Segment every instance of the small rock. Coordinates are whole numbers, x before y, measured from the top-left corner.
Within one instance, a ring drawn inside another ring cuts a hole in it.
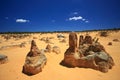
[[[67,41],[64,39],[63,38],[60,42],[62,43],[66,43]]]
[[[8,57],[6,55],[0,54],[0,64],[3,64],[7,62],[8,61]]]
[[[112,45],[112,42],[109,42],[108,45]]]
[[[47,52],[51,53],[52,49],[51,45],[49,43],[46,47],[46,52]]]
[[[119,40],[117,39],[113,39],[114,42],[119,42]]]
[[[54,46],[52,51],[56,53],[57,54],[61,53],[61,51],[59,47],[58,46]]]

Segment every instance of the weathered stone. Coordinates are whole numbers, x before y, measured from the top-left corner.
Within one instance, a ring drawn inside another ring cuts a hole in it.
[[[57,34],[57,38],[64,38],[64,35],[60,33],[61,34]]]
[[[21,48],[25,47],[25,43],[22,43],[19,45],[20,47]]]
[[[47,38],[43,37],[39,40],[44,41],[46,41],[46,39]]]
[[[86,35],[84,40],[84,44],[92,44],[93,41],[91,36],[87,35]]]
[[[98,43],[99,38],[98,37],[95,41],[95,43]]]
[[[60,42],[62,43],[66,43],[67,41],[64,39],[63,38]]]
[[[52,50],[54,52],[57,54],[61,53],[61,51],[59,47],[58,46],[54,46]]]
[[[94,43],[96,38],[97,37],[95,37],[91,40],[93,40]]]
[[[45,42],[47,43],[51,43],[50,39],[47,37]]]
[[[75,34],[71,33],[70,32],[69,39],[69,47],[64,54],[64,58],[60,64],[64,66],[71,67],[77,67],[90,68],[101,71],[102,72],[108,72],[108,70],[112,68],[114,66],[114,62],[112,58],[105,50],[104,46],[99,43],[98,42],[98,38],[96,41],[94,40],[96,42],[91,42],[93,41],[91,36],[89,36],[87,35],[85,40],[84,38],[84,43],[82,45],[80,44],[83,39],[82,35],[79,40],[79,48],[77,48],[77,36]]]
[[[119,39],[113,39],[114,42],[119,42]]]
[[[105,73],[108,72],[109,68],[109,65],[104,61],[98,63],[99,67],[99,69],[100,71]]]
[[[84,38],[83,35],[80,35],[79,40],[79,46],[82,45],[83,45]]]
[[[77,48],[77,39],[78,41],[77,34],[73,32],[69,34],[69,50],[72,52],[76,52]]]
[[[52,50],[52,48],[50,44],[49,43],[46,47],[46,52],[49,52],[49,54]]]
[[[108,45],[112,45],[112,42],[108,42]]]
[[[33,75],[38,73],[42,71],[43,66],[46,64],[47,60],[46,56],[43,54],[44,53],[40,51],[37,46],[34,40],[32,40],[31,44],[31,48],[29,53],[27,54],[24,66],[23,67],[23,71],[22,72],[28,75]]]
[[[7,62],[8,61],[8,57],[6,55],[0,54],[0,64],[3,64]]]
[[[93,44],[89,46],[87,51],[91,51],[96,52],[105,51],[105,48],[100,44]]]
[[[31,57],[36,56],[40,54],[40,51],[37,46],[35,41],[33,39],[31,43],[31,47],[30,51],[27,56],[31,56],[29,57],[33,56]]]

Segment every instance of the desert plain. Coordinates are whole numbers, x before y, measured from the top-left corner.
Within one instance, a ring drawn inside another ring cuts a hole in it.
[[[6,63],[2,64],[0,64],[0,80],[120,80],[120,41],[120,31],[106,31],[108,32],[108,36],[104,37],[100,36],[100,31],[93,31],[91,32],[76,32],[78,37],[81,35],[86,35],[86,33],[93,37],[93,38],[95,37],[99,38],[99,42],[104,46],[106,50],[112,57],[115,63],[115,66],[106,73],[101,72],[93,69],[87,68],[80,68],[76,67],[74,68],[70,68],[60,65],[60,63],[63,59],[64,58],[64,54],[66,50],[69,46],[69,33],[63,33],[61,34],[65,36],[64,38],[59,38],[56,36],[60,33],[32,33],[28,35],[31,35],[23,38],[15,39],[17,38],[11,38],[7,40],[4,37],[3,39],[3,35],[9,35],[7,34],[0,34],[0,53],[5,55],[8,56],[8,60]],[[22,72],[23,64],[24,66],[26,56],[30,50],[31,43],[30,45],[30,42],[34,39],[39,49],[45,49],[48,44],[50,44],[53,48],[53,46],[57,46],[59,47],[61,52],[58,54],[57,54],[53,52],[49,53],[50,52],[45,53],[45,54],[47,58],[47,63],[42,70],[43,71],[33,76],[29,76],[23,73]],[[50,39],[49,43],[42,40],[44,38],[50,38]],[[22,47],[18,46],[16,46],[23,42],[25,46]],[[67,42],[60,42],[64,39]],[[111,44],[113,45],[108,45],[109,42],[113,43]],[[112,40],[116,39],[119,41],[114,41]]]

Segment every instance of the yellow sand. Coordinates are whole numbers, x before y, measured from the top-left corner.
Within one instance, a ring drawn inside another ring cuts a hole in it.
[[[59,63],[63,60],[64,56],[64,53],[69,46],[68,45],[68,33],[64,33],[64,34],[66,37],[67,42],[65,43],[60,43],[57,37],[57,33],[49,34],[41,34],[43,35],[37,34],[33,34],[31,38],[27,38],[18,40],[16,41],[13,39],[6,41],[2,38],[0,37],[1,42],[0,47],[2,46],[20,43],[21,42],[27,42],[26,46],[25,48],[13,47],[1,50],[0,49],[0,53],[7,55],[9,60],[6,64],[1,64],[0,67],[0,80],[120,80],[120,46],[120,42],[114,42],[111,40],[115,39],[119,39],[120,41],[120,31],[118,32],[111,32],[109,36],[105,38],[98,35],[98,32],[93,32],[89,33],[91,36],[96,37],[94,36],[99,37],[99,40],[102,45],[104,45],[104,46],[106,50],[113,58],[115,62],[115,66],[107,73],[102,73],[102,72],[91,69],[81,68],[68,68],[60,65]],[[43,41],[38,40],[43,37],[53,37],[55,38],[50,41],[55,44],[50,44],[53,46],[59,46],[61,50],[61,52],[60,54],[56,54],[52,52],[50,53],[45,53],[45,54],[47,58],[47,64],[44,66],[43,71],[37,74],[32,76],[28,76],[22,73],[22,68],[24,64],[25,60],[25,58],[30,49],[30,45],[29,41],[32,40],[33,37],[37,37],[37,39],[34,39],[36,42],[39,49],[45,49],[46,45],[48,44]],[[111,46],[107,46],[108,42],[112,42],[114,44]],[[78,33],[77,32],[78,36],[82,34],[85,35],[85,33]]]

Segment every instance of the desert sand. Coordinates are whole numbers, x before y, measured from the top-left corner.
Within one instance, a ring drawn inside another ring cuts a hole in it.
[[[67,43],[60,43],[60,39],[57,38],[57,34],[59,33],[47,33],[40,35],[40,33],[32,34],[31,33],[31,37],[27,37],[23,39],[16,40],[14,39],[6,40],[1,37],[1,34],[0,37],[0,47],[10,45],[17,44],[22,42],[26,42],[25,47],[23,47],[21,48],[16,46],[2,49],[0,49],[0,53],[8,56],[8,62],[0,65],[0,80],[120,80],[120,75],[119,77],[120,71],[120,42],[114,42],[113,39],[117,39],[120,40],[120,31],[116,32],[110,32],[108,36],[106,37],[100,37],[98,30],[97,32],[89,32],[89,34],[90,36],[99,38],[99,42],[104,46],[107,52],[111,55],[114,60],[115,64],[115,66],[106,73],[103,73],[99,71],[88,68],[77,68],[79,67],[73,68],[68,68],[64,66],[60,65],[60,63],[63,59],[64,58],[64,54],[66,50],[69,46],[68,45],[68,39],[69,33],[63,33],[63,34],[66,38]],[[35,40],[39,49],[45,49],[48,43],[44,43],[46,42],[39,40],[43,37],[53,37],[53,39],[51,39],[51,45],[54,46],[59,46],[61,50],[61,52],[60,54],[52,53],[54,52],[49,53],[45,53],[45,54],[47,58],[47,64],[46,64],[41,72],[37,74],[32,76],[28,76],[28,75],[22,73],[22,69],[25,62],[25,58],[30,49],[30,41],[33,40],[33,36],[34,38],[35,36],[34,40]],[[77,33],[77,37],[78,36],[82,34],[84,35],[87,33],[85,32],[81,32]],[[112,46],[108,45],[108,42],[112,42]]]

